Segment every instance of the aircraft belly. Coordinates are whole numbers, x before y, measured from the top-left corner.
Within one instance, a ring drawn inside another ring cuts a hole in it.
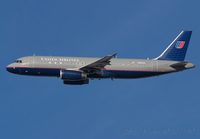
[[[38,68],[34,67],[36,68],[20,68],[21,70],[21,74],[24,75],[39,76],[60,76],[60,69],[52,68]]]
[[[153,64],[153,62],[151,66],[151,62],[146,62],[146,66],[141,65],[143,66],[139,67],[141,66],[131,66],[117,67],[111,66],[106,68],[108,69],[103,69],[105,70],[109,72],[110,72],[115,75],[114,78],[122,78],[126,79],[143,78],[148,77],[161,75],[162,74],[166,74],[166,72],[162,71],[158,71],[157,66],[157,62],[154,62],[154,65]],[[156,65],[155,66],[157,67],[152,67],[152,66]]]
[[[114,74],[116,76],[113,78],[122,78],[129,79],[127,78],[131,79],[138,78],[142,78],[147,77],[160,75],[165,73],[161,72],[157,72],[147,71],[108,71]]]

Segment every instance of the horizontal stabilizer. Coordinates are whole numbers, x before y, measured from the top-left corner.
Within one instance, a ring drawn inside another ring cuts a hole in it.
[[[172,67],[183,67],[189,63],[189,61],[182,61],[184,62],[180,62],[173,64],[169,65]]]

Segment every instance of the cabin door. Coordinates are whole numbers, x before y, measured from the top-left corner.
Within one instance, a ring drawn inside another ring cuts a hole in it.
[[[152,71],[157,71],[158,69],[158,62],[156,61],[152,61]]]
[[[29,58],[28,62],[29,60],[29,67],[34,67],[34,59],[33,58]]]

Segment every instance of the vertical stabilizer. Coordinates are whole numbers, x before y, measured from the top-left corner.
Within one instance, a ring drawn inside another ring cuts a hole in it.
[[[160,56],[155,59],[157,60],[161,60],[178,61],[184,61],[187,50],[189,43],[192,32],[193,31],[182,31],[175,39],[167,48]]]

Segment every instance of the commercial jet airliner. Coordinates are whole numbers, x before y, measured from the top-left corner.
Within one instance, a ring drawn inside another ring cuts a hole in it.
[[[7,71],[12,73],[21,75],[40,76],[45,76],[60,77],[63,81],[64,84],[77,85],[88,84],[90,79],[95,79],[95,78],[99,79],[103,78],[120,79],[129,79],[142,78],[161,75],[176,72],[181,71],[195,67],[196,66],[188,61],[184,61],[186,53],[189,43],[192,31],[182,31],[174,40],[164,51],[161,55],[156,58],[152,59],[123,59],[115,58],[116,54],[106,56],[102,58],[96,58],[74,57],[65,57],[43,56],[30,56],[19,58],[15,62],[11,64],[6,67]]]

